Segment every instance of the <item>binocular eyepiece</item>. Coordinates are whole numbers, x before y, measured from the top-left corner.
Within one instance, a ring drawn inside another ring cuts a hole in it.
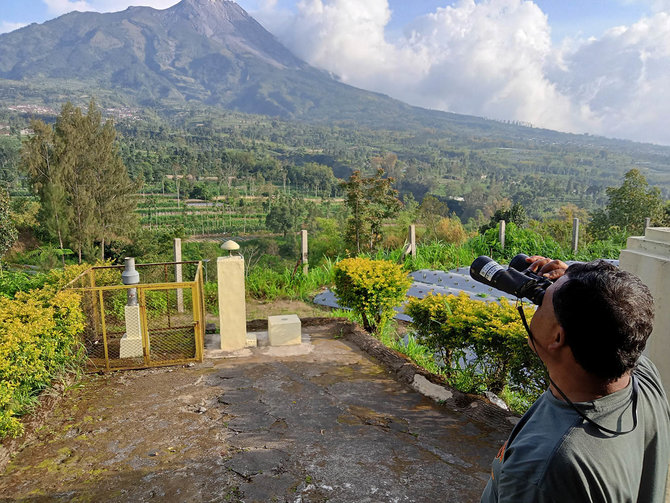
[[[520,298],[526,298],[537,305],[541,304],[546,289],[551,285],[552,281],[529,270],[529,264],[525,259],[529,257],[524,254],[518,254],[510,261],[510,265],[506,268],[487,256],[481,256],[474,260],[470,267],[470,276],[477,281]]]

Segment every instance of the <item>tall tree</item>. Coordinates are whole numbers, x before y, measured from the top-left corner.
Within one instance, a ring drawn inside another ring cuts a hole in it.
[[[426,226],[433,237],[435,236],[438,223],[445,217],[448,215],[449,211],[447,204],[441,201],[431,194],[427,194],[423,199],[419,209],[421,219]]]
[[[306,213],[305,202],[295,197],[289,197],[284,195],[280,195],[275,200],[271,202],[271,206],[266,218],[266,227],[273,232],[281,232],[285,238],[289,231],[298,231]]]
[[[131,222],[136,218],[133,211],[136,205],[135,194],[138,187],[131,181],[119,155],[115,141],[116,135],[113,124],[109,121],[103,122],[101,113],[92,100],[86,114],[69,102],[64,105],[54,127],[39,121],[31,121],[36,134],[24,143],[22,150],[23,166],[41,200],[47,229],[51,235],[57,236],[62,250],[66,242],[77,250],[79,263],[85,254],[92,255],[95,242],[99,243],[103,259],[105,246],[112,238],[122,235]]]
[[[39,196],[41,203],[39,219],[43,228],[49,236],[58,240],[64,266],[64,246],[66,241],[71,217],[71,209],[68,204],[65,188],[64,173],[59,167],[55,150],[54,129],[40,120],[32,120],[31,126],[35,134],[23,143],[21,154],[23,170],[27,173],[33,189]]]
[[[646,179],[638,169],[632,169],[625,174],[623,184],[619,187],[607,187],[606,192],[608,199],[605,210],[596,210],[592,215],[592,219],[589,229],[595,237],[602,239],[610,234],[612,228],[618,228],[626,234],[641,234],[644,229],[645,218],[650,217],[653,224],[663,223],[664,213],[664,201],[658,187],[650,187]]]
[[[362,177],[360,171],[354,171],[347,182],[343,182],[342,186],[346,191],[345,201],[350,212],[349,218],[347,222],[346,239],[359,253],[365,249],[373,251],[382,240],[382,227],[384,220],[392,217],[397,214],[402,205],[398,197],[398,191],[392,188],[393,178],[384,178],[385,171],[380,167],[372,177]]]

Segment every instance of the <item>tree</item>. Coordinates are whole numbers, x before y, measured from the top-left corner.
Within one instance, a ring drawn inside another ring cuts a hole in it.
[[[59,169],[55,151],[54,129],[41,121],[31,121],[31,126],[35,133],[23,144],[21,153],[23,170],[27,173],[33,189],[39,196],[41,202],[40,219],[43,228],[50,237],[58,239],[59,247],[63,252],[71,215],[71,209],[67,203],[63,170]],[[63,253],[62,258],[64,267],[65,263]]]
[[[664,201],[658,187],[650,187],[646,179],[638,169],[632,169],[625,174],[623,184],[619,187],[607,187],[606,192],[608,199],[605,209],[596,210],[592,214],[592,218],[589,230],[597,239],[606,239],[615,228],[629,235],[643,233],[645,221],[647,217],[651,218],[652,223],[662,223],[664,216]]]
[[[523,227],[527,221],[527,217],[525,209],[520,203],[515,203],[508,209],[501,208],[497,209],[491,217],[488,223],[483,225],[479,229],[479,233],[484,234],[489,229],[496,228],[499,222],[503,220],[507,223],[513,223],[519,227]]]
[[[0,136],[0,183],[6,184],[8,186],[14,185],[17,180],[17,169],[20,159],[20,153],[21,143],[19,139],[13,136]]]
[[[102,122],[102,114],[92,100],[85,116],[81,110],[68,102],[64,105],[54,126],[50,126],[41,121],[30,122],[36,134],[24,143],[22,149],[22,164],[42,204],[43,221],[48,233],[58,239],[62,251],[66,243],[76,250],[81,263],[84,254],[92,255],[95,242],[99,243],[102,259],[109,240],[125,235],[135,218],[134,211],[136,204],[135,194],[139,186],[130,180],[127,171],[120,158],[115,141],[116,133],[113,124],[109,121]]]
[[[426,225],[431,235],[435,236],[438,223],[445,217],[448,215],[448,206],[433,195],[427,194],[423,199],[419,208],[422,222]]]
[[[287,233],[298,230],[305,215],[305,206],[303,201],[298,198],[281,195],[271,202],[271,207],[266,217],[266,227],[273,232],[281,232],[285,238]]]
[[[393,178],[384,178],[384,169],[379,168],[374,176],[368,178],[362,177],[360,171],[354,171],[347,182],[343,182],[342,186],[346,191],[345,201],[350,213],[347,225],[345,238],[359,254],[364,249],[374,251],[382,238],[382,229],[383,221],[397,214],[402,205],[397,197],[398,191],[392,188]]]
[[[0,187],[0,258],[6,253],[16,240],[17,236],[17,231],[11,218],[10,207],[10,200],[9,195],[5,189]]]

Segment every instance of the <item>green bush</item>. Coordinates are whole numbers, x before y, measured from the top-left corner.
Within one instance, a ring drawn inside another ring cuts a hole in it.
[[[219,314],[218,295],[218,284],[215,282],[206,282],[203,289],[204,291],[204,295],[205,309],[207,313],[215,314]]]
[[[522,253],[529,255],[540,255],[553,258],[561,258],[566,254],[561,247],[553,238],[541,235],[531,230],[517,227],[514,223],[507,223],[505,237],[505,247],[503,251],[499,238],[499,226],[488,230],[483,234],[468,241],[464,246],[472,250],[477,255],[487,255],[498,261],[508,261],[516,255]]]
[[[430,295],[423,299],[411,298],[404,311],[413,318],[413,325],[420,340],[444,359],[446,376],[452,376],[465,367],[476,371],[481,377],[489,390],[498,393],[506,386],[515,389],[522,389],[527,393],[537,396],[545,387],[544,368],[528,346],[526,333],[516,308],[505,299],[500,299],[499,303],[488,303],[471,299],[463,292],[460,296]],[[533,311],[531,307],[524,307],[527,318],[531,318]],[[470,362],[465,359],[466,351],[475,356]]]
[[[404,301],[406,293],[411,285],[412,281],[402,267],[388,261],[363,258],[349,258],[338,262],[333,269],[333,274],[335,286],[334,290],[339,299],[340,305],[351,309],[360,315],[366,331],[377,334],[394,315],[394,307],[398,306]]]

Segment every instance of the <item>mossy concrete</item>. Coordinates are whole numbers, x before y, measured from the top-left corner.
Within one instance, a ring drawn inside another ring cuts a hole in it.
[[[484,401],[452,391],[453,398],[437,404],[409,386],[419,370],[392,352],[385,352],[370,338],[345,322],[303,320],[303,329],[309,333],[311,351],[282,357],[254,350],[246,357],[211,359],[193,366],[122,372],[86,377],[83,387],[71,389],[6,467],[0,481],[1,501],[105,501],[118,502],[157,501],[306,502],[462,502],[477,501],[490,473],[490,463],[512,427],[509,416]],[[375,359],[359,348],[359,344],[376,354]],[[436,377],[420,374],[438,384]]]

